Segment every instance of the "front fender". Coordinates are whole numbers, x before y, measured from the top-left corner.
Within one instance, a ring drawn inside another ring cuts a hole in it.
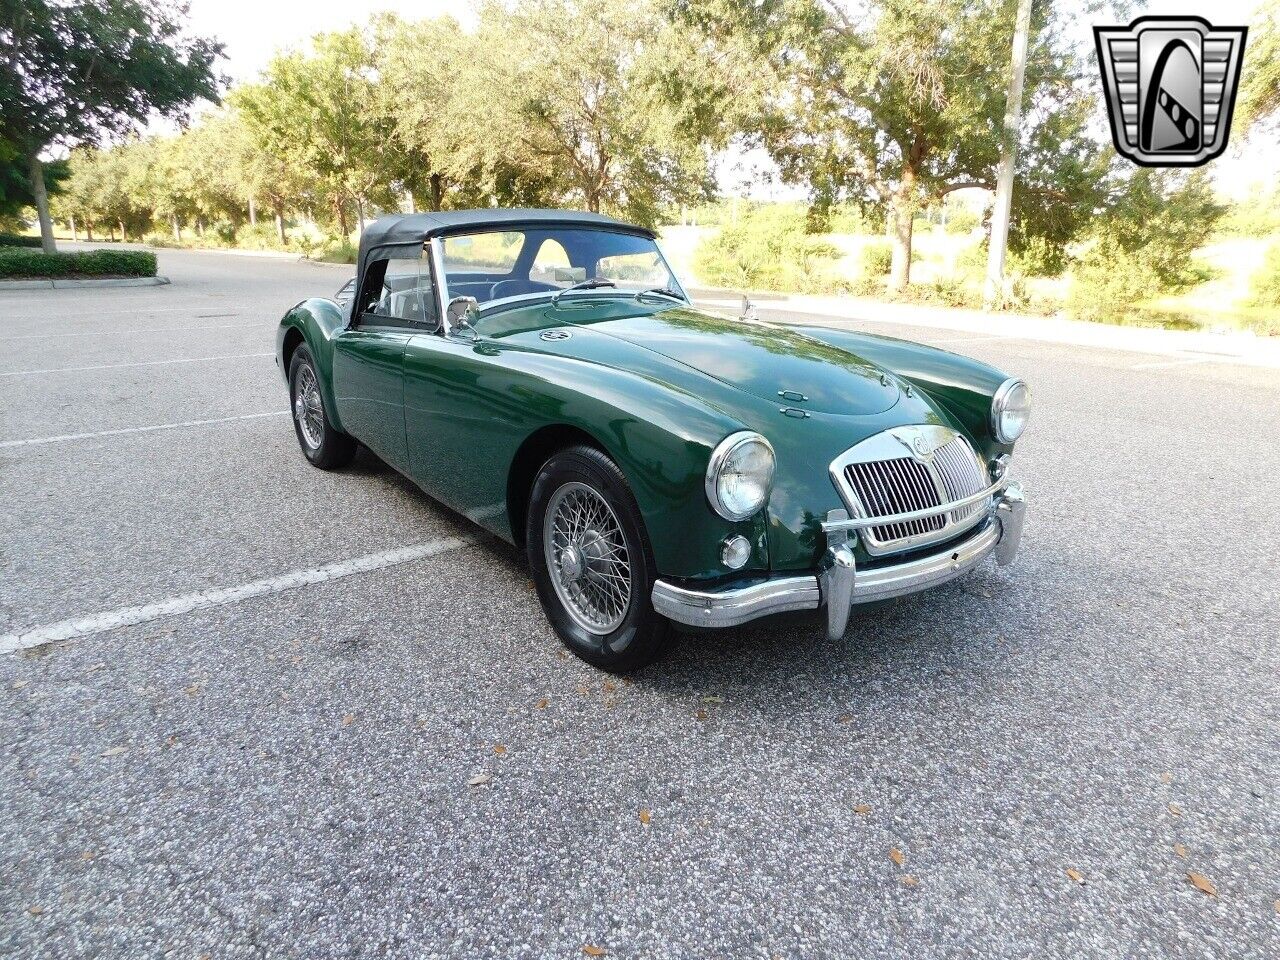
[[[329,417],[338,430],[344,429],[338,418],[337,407],[332,390],[333,337],[344,328],[346,320],[343,310],[335,301],[322,298],[310,298],[297,304],[284,315],[277,329],[276,344],[276,362],[287,382],[289,365],[297,337],[308,346],[316,365],[319,383]]]

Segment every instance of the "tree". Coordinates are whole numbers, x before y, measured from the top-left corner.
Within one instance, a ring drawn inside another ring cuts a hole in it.
[[[470,56],[461,60],[456,116],[466,116],[469,136],[454,156],[464,169],[484,170],[495,188],[498,176],[516,167],[560,186],[556,199],[581,205],[592,211],[610,210],[642,223],[655,223],[660,205],[693,202],[710,195],[711,179],[707,147],[716,133],[712,123],[680,105],[670,92],[695,83],[680,68],[696,61],[696,53],[648,0],[526,0],[512,7],[490,2],[483,7]]]
[[[934,0],[926,6],[909,0],[868,0],[855,10],[835,0],[762,0],[748,5],[726,0],[668,0],[678,15],[714,44],[727,36],[748,49],[754,65],[771,76],[754,125],[757,137],[778,162],[786,179],[807,185],[819,206],[845,200],[888,204],[893,247],[890,287],[901,291],[909,283],[913,217],[921,207],[965,186],[994,187],[1006,100],[1009,43],[1014,31],[1014,4],[1005,0]],[[1029,120],[1020,135],[1018,177],[1021,182],[1035,153],[1022,150],[1039,125],[1063,116],[1080,117],[1071,107],[1086,97],[1083,63],[1076,49],[1061,40],[1048,3],[1033,8],[1026,71]]]
[[[106,136],[123,134],[153,114],[179,117],[194,101],[217,97],[219,80],[213,69],[223,47],[212,40],[185,37],[182,26],[187,16],[187,5],[151,0],[4,0],[4,16],[0,20],[0,114],[4,138],[17,147],[26,159],[46,252],[55,251],[41,156],[48,147],[96,143]]]
[[[1237,116],[1242,129],[1246,131],[1253,125],[1270,121],[1280,116],[1280,0],[1265,0],[1259,7],[1255,16],[1255,23],[1250,30],[1246,49]]]

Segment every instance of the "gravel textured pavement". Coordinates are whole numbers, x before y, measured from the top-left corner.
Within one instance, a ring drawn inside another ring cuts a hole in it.
[[[312,470],[298,452],[271,352],[278,315],[303,296],[335,290],[350,268],[162,250],[169,287],[0,293],[5,350],[0,361],[0,636],[456,537],[467,542],[436,555],[0,655],[0,957],[582,957],[587,946],[613,957],[1273,957],[1280,954],[1280,379],[1270,370],[908,327],[885,330],[978,357],[1029,380],[1036,410],[1014,466],[1030,500],[1021,558],[928,593],[856,612],[844,640],[827,642],[818,615],[784,616],[723,632],[687,635],[670,658],[623,681],[567,657],[544,621],[521,556],[444,509],[368,454],[337,474]]]

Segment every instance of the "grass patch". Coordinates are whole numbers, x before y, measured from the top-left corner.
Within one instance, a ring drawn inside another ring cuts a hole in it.
[[[44,279],[105,277],[155,277],[157,264],[155,255],[149,252],[126,250],[96,250],[85,252],[47,254],[42,251],[18,247],[0,247],[0,279]]]

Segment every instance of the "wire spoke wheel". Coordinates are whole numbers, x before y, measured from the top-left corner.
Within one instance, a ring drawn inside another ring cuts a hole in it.
[[[543,525],[543,547],[548,570],[556,593],[566,610],[578,625],[595,635],[605,636],[617,629],[627,617],[632,598],[632,576],[631,561],[618,517],[605,499],[592,486],[576,481],[559,486],[549,501]]]
[[[299,367],[296,379],[294,399],[294,416],[304,441],[311,450],[318,449],[323,441],[324,433],[324,418],[322,401],[316,376],[312,367],[308,363]]]

